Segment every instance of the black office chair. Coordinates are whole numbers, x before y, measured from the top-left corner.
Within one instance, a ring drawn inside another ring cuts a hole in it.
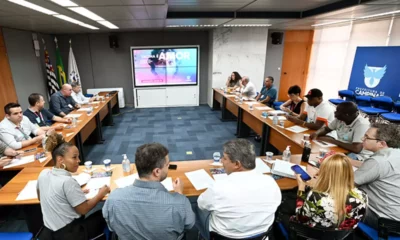
[[[313,239],[336,240],[342,240],[349,236],[353,231],[353,229],[351,230],[339,230],[320,228],[315,228],[317,227],[312,228],[302,223],[290,222],[289,225],[289,240],[304,239]]]
[[[389,239],[389,236],[393,236],[400,237],[400,222],[384,218],[379,218],[378,221],[378,235],[379,239]]]
[[[234,239],[223,236],[215,232],[210,232],[210,240],[263,240],[267,239],[272,229],[272,225],[271,225],[267,232],[264,233],[254,237],[248,238],[238,239],[236,238]]]

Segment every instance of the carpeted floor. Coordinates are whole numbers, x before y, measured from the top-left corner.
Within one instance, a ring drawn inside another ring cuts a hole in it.
[[[86,156],[86,160],[90,160],[95,164],[102,164],[103,159],[111,159],[113,164],[119,164],[122,160],[122,154],[126,153],[131,162],[134,162],[134,157],[137,147],[145,143],[158,142],[166,146],[169,150],[169,156],[172,161],[190,160],[211,159],[214,152],[218,151],[222,153],[222,147],[225,142],[236,137],[234,134],[236,131],[236,121],[224,122],[220,121],[221,111],[211,111],[208,105],[202,105],[197,107],[161,108],[135,109],[131,108],[121,109],[121,114],[114,116],[115,126],[103,127],[103,136],[106,140],[104,144],[92,145],[84,145],[84,151]],[[255,144],[258,154],[260,144],[249,138]]]

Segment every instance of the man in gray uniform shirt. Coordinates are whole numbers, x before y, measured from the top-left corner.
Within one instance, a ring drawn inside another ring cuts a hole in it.
[[[381,217],[391,219],[396,221],[400,221],[400,151],[400,126],[393,124],[373,124],[367,131],[363,138],[363,148],[375,153],[365,160],[355,173],[355,183],[368,194],[369,203],[367,213],[364,222],[370,226],[376,229],[378,228],[378,218]]]
[[[103,215],[110,229],[115,232],[120,240],[145,240],[149,239],[176,240],[182,239],[184,235],[185,230],[190,229],[195,225],[195,216],[192,210],[190,202],[183,194],[183,184],[178,177],[173,183],[175,193],[171,193],[165,188],[161,182],[167,178],[169,165],[168,149],[159,143],[152,143],[139,146],[136,152],[135,158],[135,162],[139,177],[133,184],[124,188],[115,189],[108,197],[103,208]]]

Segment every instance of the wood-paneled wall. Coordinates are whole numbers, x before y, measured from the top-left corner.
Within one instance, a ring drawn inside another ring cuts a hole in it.
[[[302,91],[301,96],[305,95],[308,90],[305,89],[310,57],[314,31],[312,30],[290,30],[285,32],[284,45],[283,57],[279,91],[278,100],[281,101],[285,101],[288,99],[287,92],[290,86],[297,85],[301,87]]]
[[[12,77],[12,75],[10,65],[8,59],[5,43],[3,37],[2,30],[0,27],[0,122],[4,117],[4,112],[3,108],[7,103],[12,102],[16,102],[17,100],[17,96],[14,83]]]

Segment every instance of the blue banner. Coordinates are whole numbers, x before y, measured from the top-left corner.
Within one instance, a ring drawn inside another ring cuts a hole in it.
[[[373,97],[380,96],[389,96],[395,101],[400,98],[400,47],[357,47],[348,89],[353,90],[358,95],[364,95]]]

